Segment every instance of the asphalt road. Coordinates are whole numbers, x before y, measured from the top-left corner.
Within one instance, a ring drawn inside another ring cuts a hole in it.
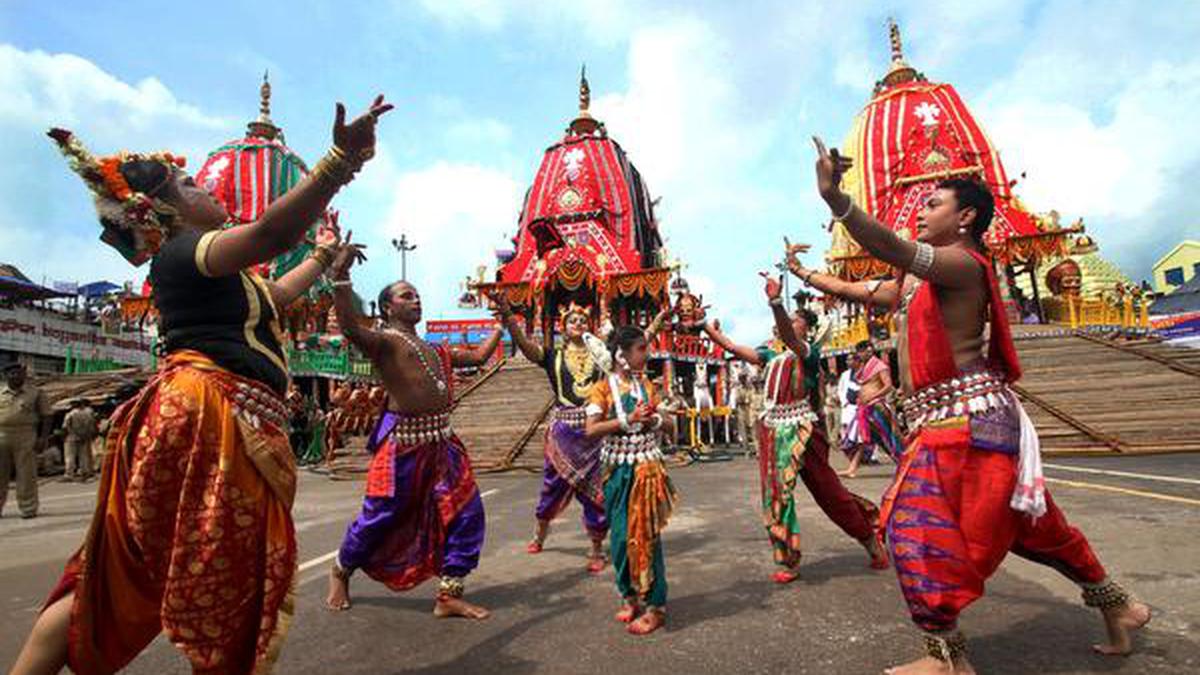
[[[646,673],[872,673],[917,655],[920,643],[906,616],[893,573],[868,571],[862,550],[826,520],[801,487],[806,556],[802,580],[783,588],[768,581],[773,568],[756,511],[757,477],[754,461],[742,460],[671,469],[683,500],[665,535],[670,596],[668,628],[648,638],[631,638],[611,618],[617,604],[610,568],[595,578],[583,572],[586,543],[573,505],[552,534],[545,552],[535,557],[524,552],[539,482],[530,473],[482,477],[489,524],[482,567],[469,580],[468,595],[496,612],[485,624],[432,618],[432,584],[399,596],[359,575],[353,580],[354,610],[330,615],[321,608],[328,562],[359,502],[362,484],[304,473],[295,511],[301,556],[297,614],[276,671],[282,673],[595,673],[607,670]],[[1200,455],[1049,460],[1051,490],[1074,524],[1082,528],[1114,575],[1155,608],[1155,619],[1138,641],[1139,653],[1125,659],[1094,656],[1088,646],[1102,636],[1098,615],[1080,605],[1077,588],[1053,571],[1011,556],[989,583],[988,595],[965,613],[961,623],[971,640],[971,658],[981,673],[1200,673],[1200,541]],[[81,540],[90,517],[95,485],[49,483],[42,488],[42,516],[29,522],[17,519],[11,503],[0,525],[0,667],[11,664],[43,598],[58,577],[62,563]],[[190,672],[173,648],[160,639],[128,669],[128,673],[161,675]],[[850,484],[857,493],[878,500],[892,467],[872,467]]]

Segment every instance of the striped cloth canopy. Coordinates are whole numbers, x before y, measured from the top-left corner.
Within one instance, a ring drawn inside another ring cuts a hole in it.
[[[230,215],[230,226],[256,221],[269,205],[299,183],[309,173],[305,162],[280,140],[249,136],[244,138],[226,143],[210,154],[196,176],[197,183],[213,195],[223,204]],[[310,229],[306,241],[278,257],[261,271],[272,278],[279,278],[304,260],[314,247],[308,242],[315,238],[318,221]]]

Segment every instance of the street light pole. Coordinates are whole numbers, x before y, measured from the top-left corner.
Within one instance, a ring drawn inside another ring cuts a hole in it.
[[[402,234],[399,240],[393,239],[391,243],[396,250],[400,252],[402,268],[402,281],[407,281],[406,268],[406,261],[408,252],[415,250],[417,246],[408,242],[406,234]]]

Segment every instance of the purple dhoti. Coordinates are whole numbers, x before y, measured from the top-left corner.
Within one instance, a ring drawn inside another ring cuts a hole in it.
[[[477,566],[485,536],[485,518],[483,505],[465,449],[448,427],[448,414],[409,416],[385,411],[368,444],[376,450],[368,472],[366,493],[360,515],[350,524],[338,554],[339,565],[347,571],[360,570],[396,591],[411,589],[433,576],[464,577]]]
[[[606,535],[608,527],[603,498],[603,484],[599,442],[586,438],[583,430],[584,408],[556,407],[545,438],[545,458],[542,490],[536,510],[537,520],[547,522],[553,520],[568,506],[573,495],[583,508],[583,523],[592,539],[601,539]]]

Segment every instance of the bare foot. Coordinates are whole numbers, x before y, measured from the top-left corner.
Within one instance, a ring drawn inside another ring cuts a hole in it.
[[[588,558],[587,571],[591,574],[599,574],[604,570],[607,561],[603,553],[597,553],[593,552]]]
[[[889,668],[884,671],[885,675],[975,675],[976,672],[964,656],[950,663],[928,656],[914,661],[900,666]]]
[[[787,569],[778,571],[772,574],[771,579],[778,584],[787,584],[797,580],[800,576],[799,571],[794,569]]]
[[[869,556],[869,568],[877,570],[885,570],[890,567],[888,555],[885,549],[877,537],[873,536],[863,545]]]
[[[635,603],[627,601],[622,606],[620,610],[616,613],[615,618],[618,622],[629,624],[637,617],[640,611],[638,605]]]
[[[460,598],[446,597],[438,597],[433,612],[435,617],[442,618],[459,617],[477,620],[485,620],[490,617],[490,613],[487,609],[471,604]]]
[[[657,630],[666,624],[665,611],[655,608],[651,608],[638,619],[630,623],[627,630],[630,634],[641,636],[647,635]]]
[[[840,477],[849,478],[856,478],[856,470],[851,470],[847,469],[836,472]]]
[[[329,579],[329,588],[328,595],[325,601],[325,607],[331,611],[344,611],[350,609],[351,605],[349,593],[349,576],[344,573],[339,572],[339,568],[335,567],[331,567]]]
[[[1108,639],[1108,644],[1093,645],[1093,649],[1098,653],[1106,655],[1117,655],[1122,656],[1130,654],[1133,649],[1131,633],[1143,627],[1150,621],[1152,614],[1150,608],[1142,602],[1131,601],[1125,605],[1103,612]]]

